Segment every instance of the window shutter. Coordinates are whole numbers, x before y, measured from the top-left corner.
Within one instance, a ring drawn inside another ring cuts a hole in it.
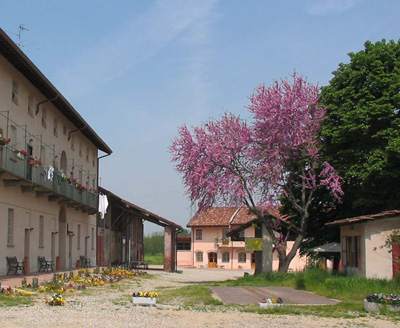
[[[7,242],[7,246],[13,246],[14,242],[14,209],[10,209],[12,208],[8,209],[8,227]]]

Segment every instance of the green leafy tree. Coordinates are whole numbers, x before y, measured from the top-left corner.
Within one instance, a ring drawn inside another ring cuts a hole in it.
[[[326,158],[335,168],[344,180],[344,198],[336,216],[352,216],[367,213],[371,213],[387,209],[400,208],[400,51],[400,41],[383,41],[374,43],[366,41],[364,49],[358,52],[349,54],[350,62],[346,64],[340,64],[328,86],[323,87],[320,100],[327,109],[327,117],[323,123],[321,133],[323,140],[323,154]]]

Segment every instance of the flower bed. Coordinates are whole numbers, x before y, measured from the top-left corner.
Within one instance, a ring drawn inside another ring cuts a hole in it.
[[[383,294],[370,294],[372,295],[368,295],[364,301],[364,309],[368,312],[380,312],[381,309],[385,308],[389,310],[390,311],[396,312],[400,312],[400,295],[391,294],[387,295]]]

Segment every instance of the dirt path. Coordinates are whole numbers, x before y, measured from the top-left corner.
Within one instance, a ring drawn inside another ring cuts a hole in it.
[[[226,272],[220,274],[216,271],[208,272],[189,271],[182,274],[155,273],[152,278],[135,281],[124,281],[118,284],[100,288],[89,289],[80,295],[73,294],[65,296],[69,302],[63,307],[51,307],[45,304],[43,299],[38,299],[33,306],[23,307],[0,308],[0,327],[30,327],[34,328],[57,327],[110,327],[114,328],[121,327],[174,327],[236,327],[240,328],[267,327],[308,327],[313,328],[328,327],[366,327],[386,328],[398,327],[393,323],[372,318],[348,319],[340,319],[322,318],[307,316],[292,316],[260,315],[233,311],[223,312],[200,312],[184,310],[177,310],[163,307],[159,308],[136,307],[131,305],[129,296],[133,290],[150,290],[160,287],[168,287],[183,286],[192,282],[197,282],[228,279],[242,273],[229,273],[231,277],[227,276]]]

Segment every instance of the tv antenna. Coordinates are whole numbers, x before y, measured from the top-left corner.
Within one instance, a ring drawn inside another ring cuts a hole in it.
[[[25,25],[21,24],[18,27],[17,39],[18,39],[17,45],[20,47],[23,47],[24,46],[22,42],[22,36],[23,32],[28,31],[30,31]]]

